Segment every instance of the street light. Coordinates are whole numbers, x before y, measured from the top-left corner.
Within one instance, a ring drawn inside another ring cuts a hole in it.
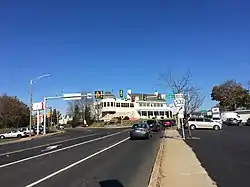
[[[30,119],[29,124],[30,132],[31,132],[32,124],[32,108],[33,102],[32,97],[33,93],[31,92],[33,92],[33,88],[32,87],[34,82],[41,79],[46,77],[50,77],[50,74],[45,74],[43,75],[42,75],[38,77],[34,78],[36,79],[31,79],[30,82]],[[31,133],[30,134],[31,137]],[[38,132],[38,129],[37,130]]]

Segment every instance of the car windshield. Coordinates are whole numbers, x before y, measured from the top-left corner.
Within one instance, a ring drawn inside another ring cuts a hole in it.
[[[147,128],[147,124],[134,124],[132,127],[132,129],[141,128]]]
[[[213,120],[220,120],[220,118],[213,118]]]

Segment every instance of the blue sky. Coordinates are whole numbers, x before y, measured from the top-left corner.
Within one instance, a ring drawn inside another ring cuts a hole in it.
[[[116,92],[120,89],[126,89],[130,88],[135,92],[151,92],[155,89],[167,93],[171,93],[159,79],[159,74],[166,74],[171,70],[177,78],[189,69],[193,74],[193,84],[201,88],[206,97],[203,108],[209,108],[214,104],[210,98],[210,93],[214,84],[219,84],[226,80],[233,78],[245,85],[249,79],[250,63],[250,1],[224,1],[208,0],[204,1],[196,0],[183,1],[165,0],[95,0],[91,1],[83,0],[48,0],[38,1],[28,0],[24,1],[13,0],[1,2],[0,7],[0,59],[1,67],[0,92],[18,96],[22,100],[28,104],[29,98],[29,80],[43,74],[50,73],[52,77],[42,79],[34,84],[34,101],[41,101],[44,96],[53,96],[63,91],[67,93],[83,91],[93,91],[97,89],[112,90]],[[54,101],[49,104],[65,110],[67,104],[62,101]]]

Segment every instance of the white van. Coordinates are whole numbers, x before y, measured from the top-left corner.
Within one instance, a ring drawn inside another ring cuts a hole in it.
[[[242,121],[241,117],[235,112],[224,112],[222,113],[221,114],[221,119],[223,123],[227,121],[227,119],[236,119],[238,121]]]
[[[188,121],[188,125],[191,130],[200,129],[198,128],[207,129],[211,129],[218,130],[222,129],[222,124],[214,121],[208,118],[190,118]]]
[[[212,117],[212,120],[215,122],[217,122],[221,124],[223,123],[221,119],[222,118],[216,117]]]

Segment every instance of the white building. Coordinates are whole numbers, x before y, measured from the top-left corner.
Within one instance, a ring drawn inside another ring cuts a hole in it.
[[[113,94],[109,93],[105,93],[102,100],[99,102],[100,110],[100,119],[105,121],[109,121],[110,120],[114,117],[127,116],[131,119],[141,119],[139,118],[146,119],[152,118],[154,117],[159,119],[164,118],[172,118],[172,111],[170,106],[166,104],[165,96],[163,94],[159,95],[157,92],[153,94],[134,93],[133,94],[131,90],[128,90],[126,95],[125,95],[124,99],[116,98]]]

